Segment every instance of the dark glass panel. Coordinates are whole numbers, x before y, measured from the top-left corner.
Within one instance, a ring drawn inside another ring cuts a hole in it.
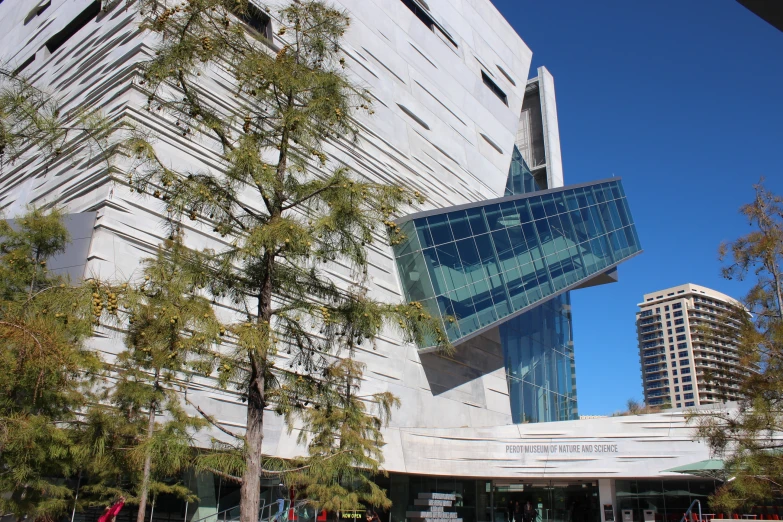
[[[466,275],[470,281],[475,281],[483,278],[483,272],[481,269],[480,260],[474,239],[472,237],[456,242],[458,253]]]
[[[487,222],[489,226],[490,230],[497,230],[504,227],[503,216],[500,210],[500,204],[491,204],[484,208],[484,212]]]
[[[506,271],[518,266],[512,245],[507,230],[511,230],[509,229],[497,231],[492,233],[492,239],[498,256],[498,260],[502,271]],[[513,227],[520,231],[518,227]]]
[[[473,235],[477,235],[485,233],[489,231],[484,216],[483,209],[479,208],[471,208],[466,211],[467,216],[470,224]]]
[[[531,211],[529,206],[527,200],[523,200],[521,201],[516,201],[516,205],[519,217],[520,217],[520,223],[529,222],[533,220]]]
[[[435,245],[446,243],[454,240],[446,214],[440,214],[442,215],[428,216],[427,220]]]
[[[553,196],[556,207],[558,213],[562,213],[568,211],[565,201],[565,197],[563,193],[554,193]]]
[[[418,233],[418,237],[421,244],[424,247],[434,246],[435,244],[429,227],[425,218],[415,220],[415,226]]]
[[[546,216],[552,216],[557,214],[557,208],[554,201],[554,197],[552,194],[548,194],[541,197],[541,198]]]
[[[472,235],[472,233],[466,212],[464,210],[453,212],[448,214],[448,218],[455,241],[466,238]]]
[[[528,202],[530,207],[531,212],[533,216],[533,219],[542,219],[546,217],[542,202],[540,197],[535,196],[530,198],[529,198]]]

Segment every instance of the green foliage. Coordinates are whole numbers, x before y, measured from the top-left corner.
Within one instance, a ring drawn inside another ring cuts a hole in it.
[[[651,406],[646,405],[634,398],[629,398],[626,402],[626,409],[624,410],[613,413],[612,416],[620,416],[641,415],[645,414],[658,413],[665,409],[671,409],[671,403],[670,398],[666,397],[665,396],[663,405]]]
[[[694,415],[693,420],[697,423],[700,436],[708,442],[713,452],[726,460],[726,477],[737,477],[719,489],[711,500],[712,506],[729,511],[781,496],[783,480],[783,454],[776,438],[783,429],[783,416],[779,407],[783,397],[783,326],[781,290],[783,284],[781,266],[783,259],[783,198],[771,193],[760,183],[754,186],[756,194],[753,202],[742,207],[741,212],[753,228],[751,232],[730,243],[722,245],[720,251],[721,259],[729,261],[722,274],[728,279],[752,277],[754,284],[740,306],[732,307],[725,315],[720,328],[713,330],[712,335],[738,345],[742,367],[748,370],[731,375],[707,375],[719,389],[725,386],[728,378],[741,378],[739,410],[731,412],[718,412]]]
[[[391,417],[392,409],[399,406],[399,399],[387,392],[367,396],[361,395],[361,383],[364,365],[350,358],[337,359],[324,370],[322,379],[314,381],[318,392],[312,395],[314,403],[312,407],[301,409],[302,427],[298,441],[308,445],[310,460],[307,469],[294,477],[306,497],[319,500],[319,507],[334,512],[361,508],[363,504],[388,508],[391,504],[384,491],[379,489],[370,476],[379,472],[383,459],[382,448],[384,443],[381,431]],[[289,386],[294,387],[307,387],[307,379],[298,375]],[[373,406],[376,411],[372,414],[368,414],[366,403]],[[288,408],[285,412],[290,415],[297,410]]]
[[[85,155],[100,155],[102,160],[111,161],[112,136],[116,123],[85,107],[66,110],[58,98],[38,88],[24,76],[11,72],[0,66],[0,165],[7,162],[14,163],[25,155],[35,155],[47,165],[67,156],[72,161]]]
[[[182,394],[194,362],[210,355],[222,329],[209,300],[199,295],[198,283],[180,267],[183,248],[177,240],[170,240],[159,248],[156,256],[145,261],[142,283],[110,287],[94,284],[94,313],[107,315],[107,319],[126,329],[125,350],[118,354],[112,368],[114,383],[106,385],[102,403],[112,407],[93,411],[89,423],[94,430],[90,435],[90,446],[103,448],[100,457],[94,459],[88,471],[92,482],[84,490],[99,498],[108,498],[120,492],[132,503],[139,503],[139,517],[143,518],[148,494],[170,493],[192,501],[193,494],[175,478],[194,463],[194,433],[204,426],[204,420],[187,415],[182,403]]]
[[[336,147],[349,147],[357,133],[356,110],[371,113],[369,93],[352,85],[343,71],[345,63],[339,53],[339,41],[349,24],[346,14],[319,0],[295,1],[280,9],[278,32],[288,43],[273,51],[270,42],[246,23],[265,15],[244,0],[191,0],[180,6],[165,8],[154,0],[144,0],[140,5],[147,18],[144,28],[161,36],[154,58],[145,65],[140,86],[148,91],[148,110],[163,111],[177,131],[209,148],[215,160],[192,170],[175,168],[160,159],[153,134],[135,131],[124,146],[135,162],[127,180],[132,190],[163,200],[172,234],[181,235],[185,225],[210,229],[226,240],[228,247],[191,253],[182,266],[218,302],[233,309],[242,319],[226,326],[221,348],[204,360],[202,370],[211,364],[222,386],[235,389],[248,403],[247,431],[232,444],[216,443],[215,452],[202,457],[199,465],[242,482],[242,522],[257,520],[259,476],[298,473],[322,478],[320,489],[311,481],[307,494],[324,505],[355,505],[359,499],[386,506],[389,500],[352,467],[372,473],[380,470],[381,427],[396,400],[390,396],[376,396],[381,412],[369,412],[355,394],[362,367],[352,359],[359,346],[371,350],[380,333],[396,329],[408,342],[448,345],[442,324],[415,303],[404,305],[379,302],[367,296],[369,255],[371,248],[388,248],[388,242],[404,239],[391,219],[407,205],[423,201],[420,193],[368,180],[328,155]],[[269,407],[316,430],[308,443],[310,457],[301,463],[282,464],[262,456],[263,410]],[[205,92],[201,75],[233,79],[236,98],[230,107]],[[342,447],[328,441],[339,433]],[[357,479],[363,492],[352,491]]]
[[[0,511],[47,519],[62,514],[72,506],[72,492],[59,480],[77,473],[84,450],[78,442],[79,412],[87,404],[89,387],[100,368],[100,362],[96,355],[84,347],[84,340],[93,332],[89,293],[81,286],[73,286],[64,278],[49,271],[46,264],[52,256],[63,251],[69,239],[59,212],[33,209],[13,222],[0,221],[0,471],[0,490],[10,494],[0,496]]]

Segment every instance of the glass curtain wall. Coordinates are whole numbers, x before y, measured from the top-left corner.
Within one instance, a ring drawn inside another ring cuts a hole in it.
[[[381,521],[386,522],[407,522],[406,511],[415,510],[421,510],[421,506],[414,506],[414,502],[420,493],[440,493],[453,494],[457,497],[454,506],[459,518],[464,522],[488,522],[492,521],[491,488],[491,481],[480,479],[463,479],[451,477],[440,477],[397,474],[390,474],[387,480],[381,487],[388,487],[388,495],[393,503],[391,510],[385,513],[381,513]]]
[[[643,514],[644,510],[652,510],[655,514],[656,521],[665,522],[679,522],[687,509],[694,500],[700,500],[703,514],[714,514],[716,518],[721,513],[713,513],[708,503],[708,498],[715,490],[717,482],[707,479],[694,480],[615,480],[618,513],[615,518],[622,521],[622,510],[632,510],[634,522],[640,522],[644,520]]]
[[[500,325],[499,330],[504,354],[513,423],[547,422],[578,419],[575,368],[569,293],[565,293],[538,306]]]
[[[505,485],[494,485],[494,499],[493,522],[521,522],[519,512],[528,500],[536,511],[536,522],[600,522],[598,486],[594,481],[554,481],[543,480],[533,483]]]
[[[512,154],[512,160],[505,191],[505,196],[517,195],[545,189],[549,187],[539,185],[527,165],[517,147],[515,145]]]
[[[627,201],[619,179],[592,185],[506,197],[461,209],[412,219],[399,225],[406,239],[393,247],[404,292],[407,302],[420,301],[429,312],[442,318],[450,340],[454,342],[539,302],[599,273],[639,252],[641,248]]]

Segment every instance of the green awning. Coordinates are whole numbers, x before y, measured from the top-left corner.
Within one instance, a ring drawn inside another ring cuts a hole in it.
[[[687,474],[696,476],[700,476],[718,479],[722,479],[725,473],[724,466],[724,461],[720,459],[708,459],[705,460],[664,470],[661,472],[669,472]]]

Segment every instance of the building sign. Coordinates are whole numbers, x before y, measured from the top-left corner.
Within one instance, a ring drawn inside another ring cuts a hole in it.
[[[618,444],[594,443],[588,444],[525,444],[505,445],[505,454],[545,454],[549,455],[556,454],[615,454],[619,453]]]
[[[346,511],[340,512],[340,520],[347,521],[357,521],[364,520],[365,516],[365,511],[361,510],[362,511]]]

